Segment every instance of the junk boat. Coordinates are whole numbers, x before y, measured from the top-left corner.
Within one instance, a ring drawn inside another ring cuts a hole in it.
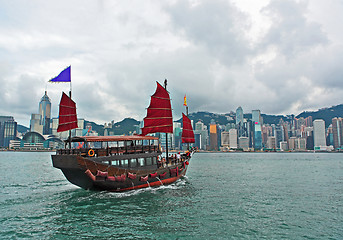
[[[113,191],[118,192],[162,185],[170,184],[185,176],[191,157],[193,153],[193,148],[181,154],[168,155],[168,145],[163,158],[161,146],[157,137],[146,135],[153,133],[165,133],[168,140],[168,133],[173,133],[173,125],[171,105],[168,91],[166,89],[167,81],[163,88],[157,81],[157,88],[155,92],[151,97],[150,105],[147,110],[147,115],[144,119],[144,125],[141,135],[125,136],[88,136],[70,137],[70,130],[77,127],[76,106],[74,101],[64,93],[62,93],[59,112],[59,125],[57,131],[69,131],[69,137],[65,142],[65,149],[60,149],[56,151],[56,155],[52,155],[53,166],[60,169],[66,177],[68,181],[84,189]],[[183,125],[182,142],[186,143],[190,143],[194,142],[194,135],[190,120],[184,113],[183,116]]]

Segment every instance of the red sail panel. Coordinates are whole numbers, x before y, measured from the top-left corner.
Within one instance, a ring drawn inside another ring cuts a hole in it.
[[[59,124],[57,130],[57,132],[61,132],[77,128],[78,127],[77,123],[76,106],[75,102],[70,98],[63,92],[62,95],[59,107]]]
[[[144,136],[150,133],[162,132],[165,133],[173,133],[173,123],[171,106],[169,92],[164,88],[157,82],[157,88],[155,92],[151,97],[150,105],[147,110],[147,115],[144,119],[144,126],[142,129],[142,135]]]
[[[194,143],[195,141],[194,134],[191,122],[189,118],[184,114],[182,112],[183,118],[183,128],[182,135],[181,140],[182,138],[182,143]]]

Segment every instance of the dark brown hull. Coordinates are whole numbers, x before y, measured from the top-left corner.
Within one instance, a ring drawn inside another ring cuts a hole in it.
[[[95,159],[87,158],[77,155],[53,155],[52,158],[53,166],[61,170],[69,182],[84,189],[103,191],[119,192],[137,189],[170,184],[185,176],[188,166],[185,162],[181,162],[159,167],[155,165],[144,168],[126,168],[118,167],[102,163],[112,159],[109,157],[103,157],[100,162]],[[114,181],[107,177],[96,176],[98,171],[106,172],[112,178],[116,176],[125,176],[125,180],[119,181]],[[127,176],[132,173],[136,176],[133,180]]]

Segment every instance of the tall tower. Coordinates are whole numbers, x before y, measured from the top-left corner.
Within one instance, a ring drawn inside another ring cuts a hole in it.
[[[253,135],[253,145],[255,149],[255,150],[259,150],[263,147],[262,144],[262,131],[261,127],[263,123],[261,122],[263,121],[261,115],[260,110],[252,110],[252,117]]]
[[[333,138],[334,147],[336,148],[336,149],[341,147],[343,144],[343,135],[342,131],[343,119],[339,117],[339,118],[336,117],[332,119]]]
[[[236,110],[236,125],[243,125],[243,110],[241,106],[239,106]]]
[[[314,146],[316,150],[316,147],[326,146],[325,126],[325,123],[323,119],[317,119],[313,121],[313,125],[314,141]]]
[[[47,95],[47,91],[45,91],[45,93],[41,100],[39,104],[40,126],[41,124],[43,127],[43,133],[44,135],[49,134],[51,133],[50,128],[51,110],[51,103],[50,99]]]

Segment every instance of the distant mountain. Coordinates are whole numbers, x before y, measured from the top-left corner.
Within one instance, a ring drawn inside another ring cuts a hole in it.
[[[109,131],[113,132],[114,135],[119,135],[128,134],[133,132],[136,130],[136,126],[139,125],[140,122],[132,118],[126,118],[120,122],[115,123],[112,127],[112,128],[107,131]]]
[[[200,120],[206,125],[210,125],[212,119],[214,120],[216,124],[225,125],[230,122],[229,118],[229,114],[219,114],[207,112],[198,112],[194,113],[189,113],[188,117],[192,120],[193,120],[194,124]],[[178,122],[182,122],[182,118],[176,121]]]
[[[340,104],[340,105],[329,107],[331,108],[323,108],[316,111],[306,111],[299,114],[296,118],[300,118],[301,117],[306,118],[311,115],[313,120],[318,119],[323,119],[325,122],[325,126],[328,127],[332,122],[332,118],[337,117],[343,117],[343,104]]]
[[[99,135],[103,135],[104,133],[104,125],[100,125],[93,122],[92,122],[85,120],[85,124],[84,128],[89,124],[91,124],[92,128],[92,130],[93,130],[99,133]]]

